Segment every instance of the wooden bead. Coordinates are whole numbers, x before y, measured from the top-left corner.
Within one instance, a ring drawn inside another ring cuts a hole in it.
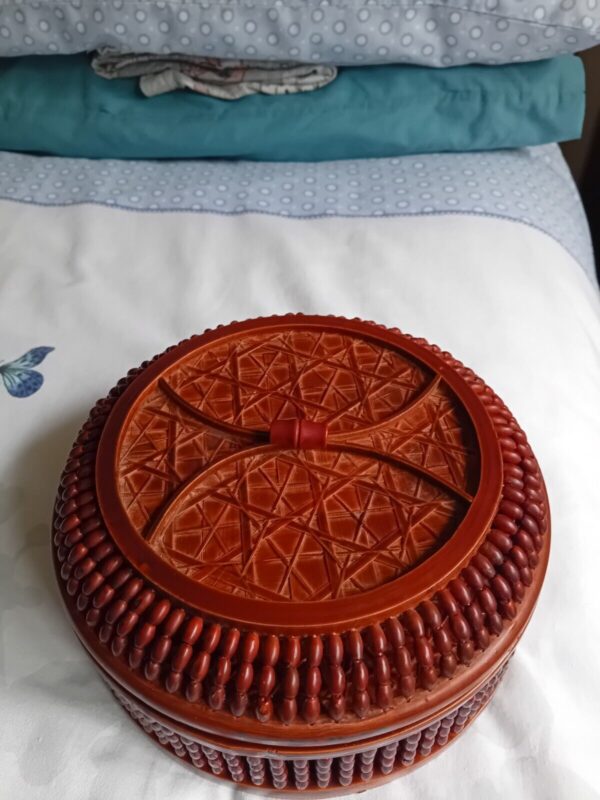
[[[492,529],[488,535],[487,540],[505,554],[509,552],[512,546],[512,539],[510,535],[500,530]]]
[[[518,509],[518,512],[515,512],[514,519],[520,519],[523,515],[522,507],[526,500],[526,495],[523,491],[511,486],[504,486],[503,493],[505,499],[503,502],[508,503],[512,503],[515,509]],[[511,516],[510,512],[508,515]]]
[[[316,666],[312,666],[308,668],[306,676],[306,691],[308,695],[313,696],[318,695],[322,685],[322,679],[320,669]]]
[[[87,555],[88,549],[82,543],[78,543],[71,548],[68,554],[67,559],[68,563],[72,566],[82,559]]]
[[[280,645],[278,637],[270,634],[265,640],[263,656],[264,663],[271,666],[277,663],[280,651]]]
[[[329,673],[329,684],[332,694],[337,695],[341,695],[344,690],[345,684],[345,677],[344,670],[338,665],[334,664],[330,664]]]
[[[478,605],[474,601],[472,604],[464,609],[464,614],[467,621],[473,630],[474,629],[478,630],[484,627],[484,617],[482,612]]]
[[[183,641],[179,646],[171,662],[171,670],[176,673],[180,673],[183,672],[189,663],[193,654],[193,647]]]
[[[504,498],[500,504],[499,508],[499,512],[514,521],[521,519],[523,515],[522,503],[517,503],[510,499],[507,499],[507,493],[505,489],[504,494]]]
[[[425,628],[423,620],[415,610],[408,610],[405,615],[405,619],[408,630],[416,637],[421,637],[425,635]]]
[[[503,576],[513,585],[520,581],[520,577],[519,570],[511,560],[506,560],[502,565],[500,570]]]
[[[451,678],[456,671],[458,664],[457,658],[453,652],[449,652],[441,656],[440,663],[440,670],[441,674],[447,678]]]
[[[432,601],[428,600],[423,602],[419,608],[420,613],[422,618],[429,627],[434,630],[439,628],[442,623],[442,616],[437,606]]]
[[[438,599],[442,607],[448,615],[452,616],[460,612],[460,607],[454,596],[450,592],[448,589],[443,589],[438,594]]]
[[[66,534],[61,537],[63,545],[68,548],[72,548],[75,544],[84,539],[84,535],[81,529],[78,527],[73,529]],[[85,541],[84,543],[85,547],[89,549],[89,545]]]
[[[530,568],[528,566],[520,569],[520,574],[521,582],[526,586],[530,586],[533,582],[533,575]]]
[[[259,678],[258,689],[258,698],[256,710],[256,716],[260,721],[265,722],[271,719],[273,711],[273,704],[271,699],[271,695],[276,685],[276,675],[274,667],[279,658],[280,650],[280,645],[278,637],[270,635],[265,638],[263,649],[263,664]]]
[[[424,639],[422,638],[415,641],[415,654],[420,665],[426,667],[431,667],[434,663],[433,651],[430,644]]]
[[[393,647],[398,648],[405,646],[405,638],[403,629],[400,621],[396,618],[389,618],[386,624],[388,637]]]
[[[482,553],[478,553],[473,558],[471,563],[483,576],[486,580],[491,580],[496,573],[493,565],[488,558],[485,557]]]
[[[193,645],[199,638],[203,628],[203,622],[202,618],[196,616],[191,618],[186,624],[182,637],[182,640],[187,643]]]
[[[343,658],[344,650],[342,639],[338,634],[331,634],[327,639],[327,652],[329,661],[334,664],[340,664]]]
[[[120,567],[123,562],[122,556],[114,555],[106,559],[99,566],[99,571],[106,577],[111,575]],[[120,572],[119,579],[119,587],[131,576],[131,569],[125,568]],[[115,586],[115,582],[111,581],[111,585]]]
[[[441,626],[434,631],[433,635],[436,646],[440,653],[444,654],[449,653],[452,649],[452,639],[446,627]]]
[[[497,575],[491,580],[490,586],[498,601],[503,602],[507,602],[511,600],[512,594],[509,583],[501,576]]]
[[[222,642],[222,649],[221,647],[222,656],[227,659],[231,659],[235,653],[239,644],[240,636],[240,631],[235,628],[231,628],[227,633]]]
[[[515,534],[518,529],[517,525],[514,520],[503,514],[499,512],[494,519],[493,526],[494,528],[503,532],[511,536]]]
[[[105,579],[103,575],[98,571],[94,571],[87,577],[83,583],[82,588],[83,594],[89,597],[102,585]]]
[[[313,724],[318,719],[320,712],[320,700],[316,697],[307,697],[304,702],[303,709],[303,717],[309,724]]]
[[[320,636],[314,635],[309,639],[308,660],[309,665],[320,665],[323,656],[324,648],[322,640]]]
[[[90,557],[86,557],[80,562],[76,566],[73,571],[74,577],[80,580],[84,578],[88,575],[95,569],[97,565],[96,561]],[[103,577],[102,573],[98,573]]]
[[[488,541],[486,541],[481,545],[480,551],[494,566],[498,567],[503,563],[504,559],[502,552],[495,546]]]
[[[463,606],[467,606],[473,601],[473,592],[467,584],[466,582],[459,578],[451,581],[449,585],[450,590],[459,604]]]
[[[382,627],[380,624],[370,625],[369,631],[370,645],[375,653],[384,653],[386,646],[386,638]]]
[[[509,554],[510,558],[517,568],[521,569],[529,567],[529,561],[526,553],[520,546],[516,545],[511,548]]]
[[[154,601],[155,596],[155,592],[149,589],[145,589],[138,593],[130,602],[129,606],[131,611],[137,614],[138,616],[146,611]]]
[[[156,626],[160,625],[164,620],[170,611],[171,605],[170,601],[166,599],[163,599],[153,605],[148,614],[148,620],[149,624]]]
[[[540,531],[537,521],[531,516],[526,513],[520,522],[521,529],[533,536],[539,535]]]
[[[84,545],[90,550],[94,547],[96,547],[102,542],[106,540],[107,534],[104,528],[96,528],[96,530],[89,533],[85,537],[83,541]]]
[[[471,564],[464,569],[462,573],[463,579],[467,582],[469,586],[477,592],[478,592],[485,586],[481,573]]]
[[[109,625],[113,625],[124,612],[127,608],[127,604],[126,600],[120,597],[110,605],[105,615],[105,620]]]
[[[363,658],[364,650],[364,646],[361,634],[358,630],[353,630],[348,633],[347,647],[350,658],[354,661],[359,661]]]
[[[450,623],[452,629],[456,637],[460,640],[466,640],[470,638],[471,631],[469,625],[462,615],[457,614],[452,616]]]
[[[115,588],[109,583],[104,583],[95,593],[92,601],[94,608],[99,609],[103,608],[115,595]]]

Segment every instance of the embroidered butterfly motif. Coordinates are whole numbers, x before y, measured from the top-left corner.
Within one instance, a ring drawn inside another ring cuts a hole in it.
[[[37,392],[43,384],[44,376],[33,368],[42,362],[45,358],[55,348],[42,346],[33,348],[19,358],[4,364],[0,363],[0,373],[5,387],[9,394],[17,398],[25,398]]]

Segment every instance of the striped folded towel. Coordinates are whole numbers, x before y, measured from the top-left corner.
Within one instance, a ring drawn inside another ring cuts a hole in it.
[[[150,97],[182,89],[188,89],[198,93],[225,100],[234,100],[253,94],[279,95],[311,91],[324,87],[337,77],[337,67],[318,64],[302,64],[293,62],[225,60],[179,54],[159,55],[147,53],[122,53],[111,48],[105,48],[96,52],[92,60],[92,67],[97,74],[107,79],[139,77],[141,92]]]

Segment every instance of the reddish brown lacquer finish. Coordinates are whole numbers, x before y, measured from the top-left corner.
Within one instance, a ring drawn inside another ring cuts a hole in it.
[[[54,517],[55,564],[65,603],[77,633],[117,697],[142,728],[170,751],[202,772],[266,791],[335,793],[353,791],[393,777],[440,750],[468,724],[489,699],[530,616],[541,586],[549,552],[549,512],[544,483],[526,437],[500,399],[471,371],[440,349],[396,331],[356,320],[294,315],[236,323],[193,337],[129,373],[93,410],[80,432],[62,476]]]

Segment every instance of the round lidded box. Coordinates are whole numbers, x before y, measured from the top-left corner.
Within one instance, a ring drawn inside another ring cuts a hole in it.
[[[295,315],[235,323],[194,337],[128,374],[93,410],[80,432],[62,476],[54,517],[55,565],[65,604],[78,636],[121,703],[149,735],[202,772],[266,790],[339,792],[374,786],[439,751],[470,722],[489,699],[530,616],[541,586],[549,552],[549,512],[543,480],[525,436],[503,403],[472,371],[427,342],[363,321]]]

